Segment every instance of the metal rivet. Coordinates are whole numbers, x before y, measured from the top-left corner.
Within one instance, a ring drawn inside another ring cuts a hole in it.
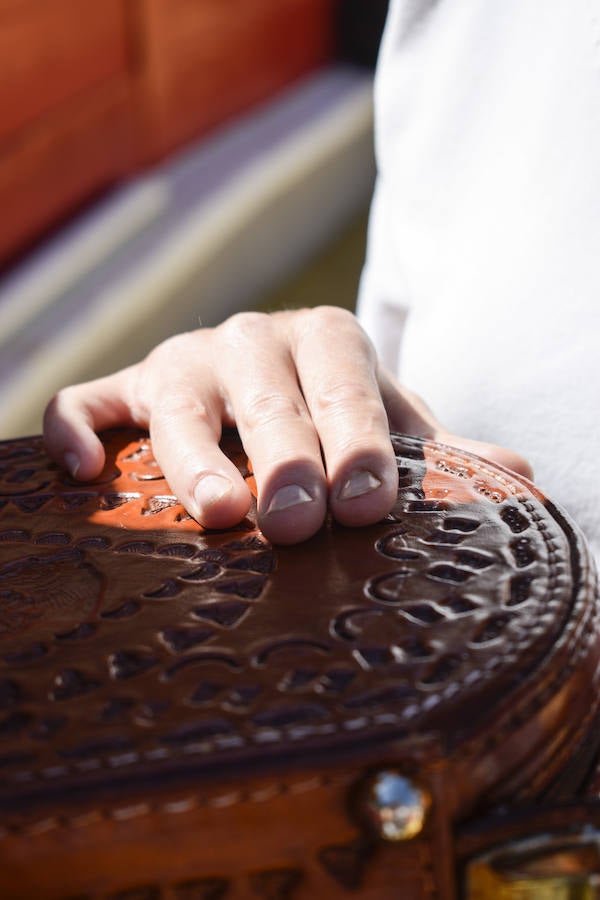
[[[364,797],[364,810],[369,821],[381,838],[387,841],[399,841],[408,840],[418,835],[423,829],[431,802],[428,792],[392,768],[376,772],[367,782]]]

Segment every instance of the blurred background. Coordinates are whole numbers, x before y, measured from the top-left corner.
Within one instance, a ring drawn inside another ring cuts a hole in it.
[[[353,308],[364,252],[367,211],[374,179],[372,136],[372,71],[388,4],[379,0],[105,0],[87,5],[78,0],[0,0],[0,439],[38,432],[46,400],[61,386],[100,375],[140,359],[158,341],[178,331],[215,324],[236,311],[334,303]]]

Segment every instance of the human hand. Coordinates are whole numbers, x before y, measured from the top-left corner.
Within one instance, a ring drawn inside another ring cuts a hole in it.
[[[236,426],[253,467],[258,491],[258,524],[268,539],[280,543],[295,543],[310,537],[322,526],[328,507],[337,521],[350,526],[373,524],[388,513],[396,500],[398,476],[388,431],[396,430],[464,447],[531,478],[531,467],[514,452],[449,435],[419,398],[404,389],[379,366],[372,344],[352,314],[333,306],[273,314],[239,313],[217,327],[178,335],[157,346],[142,362],[111,375],[61,390],[49,403],[44,418],[44,436],[49,455],[78,479],[91,480],[101,472],[105,453],[95,432],[122,424],[149,428],[155,457],[174,493],[193,517],[208,528],[230,528],[244,517],[251,503],[250,491],[237,469],[218,448],[222,426]]]

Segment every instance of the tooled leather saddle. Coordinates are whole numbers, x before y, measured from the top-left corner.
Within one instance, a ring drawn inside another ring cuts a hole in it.
[[[49,461],[38,437],[0,443],[0,896],[6,900],[217,900],[221,898],[402,898],[407,899],[593,897],[599,881],[600,801],[598,686],[600,647],[598,591],[592,560],[577,527],[530,483],[473,455],[419,439],[393,435],[400,479],[397,504],[387,519],[367,529],[345,529],[330,522],[311,540],[297,547],[272,547],[257,529],[253,515],[227,533],[204,530],[178,505],[155,462],[148,437],[128,430],[106,434],[107,468],[95,483],[76,483]],[[223,444],[251,486],[253,474],[233,432]]]

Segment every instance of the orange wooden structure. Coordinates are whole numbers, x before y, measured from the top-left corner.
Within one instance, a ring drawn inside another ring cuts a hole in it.
[[[333,55],[335,0],[171,0],[105,0],[100,4],[83,4],[78,0],[0,0],[0,208],[0,262],[6,262],[73,209],[125,176],[264,99],[303,74],[327,61]]]

